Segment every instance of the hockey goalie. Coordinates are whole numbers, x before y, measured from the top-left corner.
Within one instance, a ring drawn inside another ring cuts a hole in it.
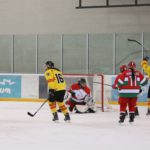
[[[84,78],[82,78],[76,83],[72,84],[69,90],[68,91],[67,95],[68,99],[67,98],[66,104],[67,104],[70,111],[71,113],[74,109],[76,113],[94,113],[96,112],[95,105],[94,101],[92,97],[90,88],[87,86],[86,81]]]

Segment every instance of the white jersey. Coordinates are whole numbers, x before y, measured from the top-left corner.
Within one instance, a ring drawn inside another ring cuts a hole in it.
[[[76,99],[80,100],[84,100],[87,95],[87,93],[82,89],[78,90],[73,90],[73,91],[75,94]]]

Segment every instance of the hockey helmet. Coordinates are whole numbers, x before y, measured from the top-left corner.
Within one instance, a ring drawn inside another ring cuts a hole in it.
[[[149,61],[150,57],[149,59],[149,56],[147,56],[143,58],[144,59],[142,60]]]
[[[123,71],[127,70],[127,66],[126,65],[122,65],[120,68],[120,72],[125,72]]]
[[[130,61],[128,64],[128,68],[136,68],[136,63],[134,61]]]
[[[46,65],[50,68],[54,68],[54,63],[52,61],[48,61],[44,64]]]
[[[83,89],[86,85],[86,80],[83,78],[81,78],[78,82],[78,83]]]
[[[81,83],[85,83],[86,85],[86,80],[83,78],[82,78],[78,81]]]

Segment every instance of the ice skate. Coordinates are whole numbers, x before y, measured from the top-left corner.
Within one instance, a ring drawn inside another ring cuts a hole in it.
[[[150,108],[148,108],[146,115],[149,116],[150,114]]]
[[[138,107],[135,107],[135,116],[139,116],[139,114]]]
[[[57,122],[59,121],[58,115],[56,111],[54,114],[53,112],[53,117],[52,121]]]
[[[66,113],[65,116],[64,121],[66,122],[70,122],[71,120],[69,113]]]
[[[125,118],[126,114],[124,113],[120,113],[120,118],[119,122],[120,124],[124,123]]]

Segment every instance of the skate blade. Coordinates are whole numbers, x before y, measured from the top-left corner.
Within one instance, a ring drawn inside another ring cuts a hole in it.
[[[133,125],[134,122],[129,122],[130,125]]]
[[[55,123],[59,123],[59,120],[54,120],[56,121],[52,121]]]
[[[68,123],[71,123],[71,120],[67,120],[64,122]]]
[[[124,124],[124,122],[119,123],[121,122],[117,123],[121,126],[125,125]]]

